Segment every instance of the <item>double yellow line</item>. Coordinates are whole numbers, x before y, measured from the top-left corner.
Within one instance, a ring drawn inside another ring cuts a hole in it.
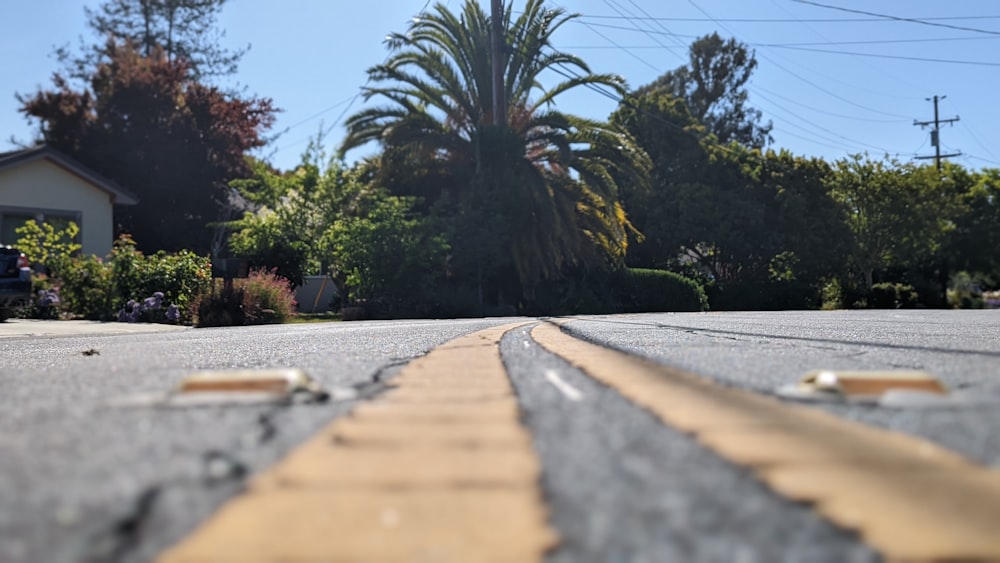
[[[162,555],[161,563],[197,561],[504,561],[517,562],[540,561],[557,543],[539,485],[541,468],[527,431],[520,423],[517,400],[500,358],[499,343],[504,333],[523,323],[484,330],[450,341],[407,365],[386,393],[335,422],[268,471],[254,478],[246,493],[232,500],[186,539]],[[547,323],[534,327],[532,337],[544,347],[658,416],[665,423],[690,433],[724,458],[752,469],[766,484],[792,500],[813,503],[819,513],[838,525],[857,531],[861,538],[892,561],[1000,560],[1000,475],[926,441],[849,422],[821,412],[715,384],[703,378],[575,339]]]

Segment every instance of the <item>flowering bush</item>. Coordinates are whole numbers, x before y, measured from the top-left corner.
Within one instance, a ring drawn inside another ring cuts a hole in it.
[[[210,294],[203,295],[196,305],[197,314],[196,325],[200,327],[221,326],[235,326],[280,323],[284,322],[294,314],[296,304],[290,281],[278,275],[274,270],[252,270],[247,279],[234,280],[233,286],[220,288],[216,286]]]
[[[175,304],[170,304],[164,307],[164,292],[155,292],[150,296],[140,302],[130,299],[118,313],[117,318],[118,322],[148,322],[177,324],[181,319],[180,308]]]
[[[244,290],[244,303],[247,313],[253,324],[282,323],[295,313],[296,305],[294,294],[290,281],[280,276],[273,270],[251,270],[247,279],[239,281],[238,286]]]
[[[16,316],[20,318],[39,319],[57,319],[60,315],[59,306],[60,302],[59,289],[54,283],[53,279],[44,274],[35,274],[32,279],[32,289],[33,295],[29,304],[16,312]]]
[[[190,319],[190,312],[198,296],[206,293],[212,288],[211,265],[209,259],[184,250],[172,255],[161,251],[147,256],[137,250],[134,242],[129,236],[121,236],[115,244],[110,259],[114,282],[115,309],[124,309],[129,301],[143,295],[150,296],[161,293],[160,301],[175,305],[185,321]]]
[[[61,300],[58,292],[58,288],[49,286],[44,276],[39,276],[40,279],[34,284],[35,292],[30,305],[21,309],[17,314],[20,318],[43,319],[58,319],[60,315],[59,305]]]
[[[129,236],[122,236],[115,243],[111,254],[106,261],[96,256],[76,257],[63,256],[52,276],[36,275],[35,290],[59,290],[53,295],[39,295],[35,302],[47,304],[41,308],[34,306],[22,315],[37,318],[75,317],[101,321],[116,320],[131,322],[164,322],[175,323],[190,322],[192,317],[191,308],[198,296],[209,291],[211,284],[211,266],[208,258],[186,251],[170,254],[162,252],[147,256],[137,250],[134,242]]]

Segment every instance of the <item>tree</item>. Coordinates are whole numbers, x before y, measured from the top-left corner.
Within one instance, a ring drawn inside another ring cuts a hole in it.
[[[57,50],[57,56],[69,67],[71,76],[86,80],[94,69],[113,58],[115,45],[131,43],[142,56],[150,57],[160,49],[168,61],[184,61],[194,81],[214,76],[233,75],[246,49],[230,51],[219,46],[226,33],[217,28],[217,17],[227,0],[106,0],[97,9],[84,8],[88,26],[100,40],[93,45],[81,45],[79,54],[73,55],[66,46]]]
[[[231,194],[226,184],[231,180],[249,176],[251,170],[245,158],[248,151],[265,144],[261,134],[272,124],[274,109],[268,99],[244,99],[192,80],[188,65],[184,60],[169,60],[160,49],[146,57],[131,44],[109,44],[110,61],[100,64],[90,77],[89,88],[78,92],[61,75],[54,76],[54,89],[19,98],[22,113],[41,122],[41,139],[139,195],[140,203],[132,207],[116,206],[115,217],[118,231],[130,233],[144,250],[178,250],[185,248],[204,254],[212,250],[213,233],[209,223],[225,219]]]
[[[406,32],[389,36],[390,59],[368,71],[373,84],[365,94],[389,103],[359,113],[349,119],[344,151],[376,141],[389,153],[407,152],[418,160],[446,162],[458,180],[448,208],[457,263],[474,270],[473,276],[500,280],[497,290],[515,299],[543,279],[559,276],[564,266],[580,263],[622,262],[631,227],[617,198],[622,182],[642,183],[649,162],[628,135],[608,124],[572,116],[553,109],[554,102],[564,92],[582,86],[597,86],[623,92],[622,81],[617,76],[592,74],[582,59],[552,49],[551,36],[574,16],[544,7],[542,0],[530,0],[515,21],[509,4],[504,11],[505,49],[503,70],[507,123],[492,122],[492,65],[490,53],[490,18],[475,0],[467,0],[460,15],[441,4],[414,21]],[[567,78],[549,89],[542,89],[542,77],[551,71]]]
[[[649,85],[640,88],[640,93],[656,90],[663,90],[684,101],[691,115],[722,143],[736,142],[748,147],[762,148],[770,142],[771,123],[761,124],[761,112],[746,105],[748,96],[746,85],[757,65],[754,53],[744,44],[733,39],[723,40],[716,32],[693,41],[689,51],[689,63],[665,74]]]
[[[692,117],[683,101],[662,90],[645,90],[628,96],[611,116],[611,121],[629,132],[651,159],[650,183],[648,189],[634,189],[626,183],[622,191],[622,201],[637,229],[645,235],[643,239],[628,249],[627,262],[630,267],[647,268],[664,268],[677,257],[684,245],[684,227],[681,223],[689,216],[681,212],[682,201],[681,192],[688,186],[698,186],[709,169],[708,155],[702,142],[704,128]],[[689,191],[697,193],[696,187]]]
[[[807,306],[808,293],[820,285],[822,278],[838,271],[844,250],[836,241],[847,238],[840,217],[825,182],[830,168],[821,160],[801,158],[785,152],[761,152],[733,143],[722,145],[697,122],[681,99],[662,89],[645,89],[627,97],[612,116],[612,120],[629,131],[652,159],[651,187],[645,191],[623,191],[624,202],[636,226],[647,238],[630,249],[627,261],[631,267],[654,268],[673,268],[702,278],[715,289],[733,296],[735,287],[754,287],[755,295],[742,295],[738,303],[728,298],[726,306],[769,308]]]
[[[986,169],[970,177],[971,182],[958,182],[968,184],[961,196],[962,212],[956,220],[956,227],[949,241],[946,251],[955,267],[974,272],[980,272],[994,277],[994,283],[1000,283],[1000,169]],[[961,175],[962,170],[954,164],[946,163],[945,176],[951,179]]]
[[[359,206],[358,201],[368,187],[361,177],[363,172],[358,168],[348,169],[336,162],[324,162],[315,141],[305,153],[301,164],[293,171],[280,174],[261,162],[254,163],[254,175],[249,179],[233,181],[232,186],[256,208],[239,219],[225,225],[234,232],[229,241],[231,250],[236,254],[249,259],[253,268],[276,269],[278,274],[297,286],[303,283],[305,275],[327,273],[332,261],[328,248],[319,242],[332,225],[345,214],[350,214]]]
[[[424,316],[434,311],[438,297],[442,296],[440,286],[446,272],[446,259],[449,248],[447,241],[429,218],[413,212],[414,198],[392,196],[381,189],[363,192],[357,212],[343,214],[324,233],[321,244],[328,252],[341,294],[356,303],[365,303],[368,314],[380,318],[398,318],[404,316]]]
[[[442,293],[438,282],[445,277],[448,246],[441,230],[432,219],[417,211],[417,198],[392,195],[372,182],[371,164],[365,162],[348,169],[335,160],[325,162],[317,139],[309,146],[299,167],[288,173],[277,172],[258,162],[253,177],[233,184],[257,209],[226,225],[236,231],[229,241],[235,254],[249,258],[253,267],[277,270],[277,274],[299,285],[306,273],[331,274],[345,304],[362,303],[373,316],[425,315],[433,312]]]
[[[838,161],[829,180],[831,192],[842,208],[844,220],[852,235],[851,258],[864,280],[865,288],[870,290],[874,283],[874,271],[894,265],[906,267],[918,264],[922,258],[933,257],[941,248],[948,232],[953,229],[957,203],[954,193],[941,182],[935,168],[924,166],[903,165],[895,161],[873,161],[862,155],[855,155],[850,158]]]

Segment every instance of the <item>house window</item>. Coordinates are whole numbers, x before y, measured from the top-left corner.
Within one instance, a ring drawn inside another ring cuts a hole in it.
[[[37,224],[48,223],[58,232],[68,227],[70,222],[74,222],[81,227],[80,214],[75,212],[55,210],[33,210],[13,208],[0,209],[0,244],[7,245],[15,245],[21,236],[16,233],[17,229],[23,226],[30,220],[34,220]],[[74,242],[78,242],[79,236],[77,236]]]

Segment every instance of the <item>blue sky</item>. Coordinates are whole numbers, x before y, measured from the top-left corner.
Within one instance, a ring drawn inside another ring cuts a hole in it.
[[[971,168],[1000,167],[1000,112],[997,108],[1000,72],[1000,4],[978,0],[955,0],[945,3],[926,0],[815,0],[841,10],[788,0],[556,0],[549,3],[584,16],[561,29],[555,46],[585,58],[595,72],[615,72],[635,88],[684,63],[691,40],[714,31],[753,46],[760,64],[750,85],[750,103],[774,123],[774,147],[833,160],[858,151],[880,156],[887,153],[905,161],[917,155],[933,155],[928,132],[912,123],[933,119],[932,95],[948,96],[940,103],[940,118],[961,117],[959,122],[942,127],[942,151],[964,153],[955,160]],[[229,47],[251,46],[237,75],[223,85],[241,87],[245,93],[271,98],[281,110],[274,132],[281,133],[262,153],[278,168],[294,167],[307,143],[323,127],[331,129],[325,141],[331,153],[344,135],[339,125],[345,115],[365,107],[357,94],[366,81],[366,69],[386,58],[383,39],[390,31],[404,31],[408,21],[428,4],[423,0],[371,0],[364,2],[337,0],[230,0],[219,19]],[[50,75],[59,68],[51,54],[55,46],[91,39],[84,24],[83,7],[99,5],[95,0],[4,0],[4,16],[0,25],[0,151],[15,148],[7,139],[30,141],[36,132],[17,110],[16,93],[29,93],[51,84]],[[603,119],[615,108],[613,102],[583,88],[560,99],[560,110]],[[928,23],[887,19],[843,10],[869,11]],[[460,0],[442,0],[456,10]]]

